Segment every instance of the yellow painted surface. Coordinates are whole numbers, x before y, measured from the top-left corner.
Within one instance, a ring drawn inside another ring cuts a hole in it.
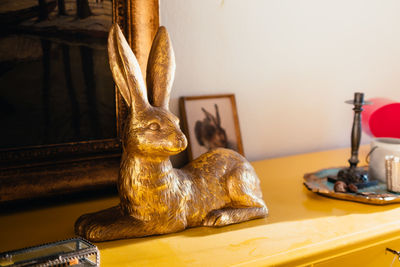
[[[310,192],[302,185],[303,174],[325,168],[345,165],[349,156],[349,149],[337,150],[306,154],[255,162],[253,164],[260,178],[265,201],[269,207],[270,215],[266,218],[220,228],[195,228],[168,235],[100,243],[96,243],[100,250],[102,266],[259,266],[282,265],[290,266],[301,265],[330,266],[391,266],[393,254],[385,254],[386,245],[400,251],[400,204],[377,206],[338,200],[323,197]],[[0,251],[8,250],[73,237],[73,223],[81,214],[105,208],[119,203],[117,196],[101,199],[47,207],[35,210],[0,214]],[[362,147],[360,159],[364,158],[369,147]],[[393,266],[400,266],[396,259]]]

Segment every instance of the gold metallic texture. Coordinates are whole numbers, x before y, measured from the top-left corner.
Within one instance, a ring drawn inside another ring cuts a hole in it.
[[[202,155],[181,169],[174,169],[168,157],[183,151],[187,145],[187,141],[179,126],[179,119],[168,110],[169,97],[174,76],[175,62],[172,45],[167,31],[164,27],[160,27],[153,42],[147,66],[147,87],[137,60],[117,24],[113,25],[109,35],[109,56],[111,68],[115,82],[129,109],[122,134],[122,143],[123,149],[118,180],[120,205],[94,213],[83,215],[75,223],[75,233],[92,241],[102,241],[170,233],[197,226],[222,226],[267,216],[268,210],[262,198],[259,180],[252,166],[243,156],[232,150],[217,148]]]

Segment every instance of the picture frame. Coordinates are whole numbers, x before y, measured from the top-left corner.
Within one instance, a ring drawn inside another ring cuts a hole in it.
[[[0,203],[79,193],[93,191],[114,186],[118,176],[119,165],[122,148],[120,138],[120,134],[127,111],[126,105],[112,83],[109,88],[110,96],[105,97],[109,105],[114,107],[113,118],[107,117],[113,124],[112,134],[104,136],[90,137],[84,136],[75,140],[52,141],[45,143],[28,143],[15,141],[11,146],[0,146]],[[70,20],[76,22],[81,18],[87,23],[87,14],[96,14],[95,10],[87,10],[87,5],[108,5],[110,23],[117,23],[124,33],[129,44],[136,55],[142,71],[146,68],[148,54],[150,50],[152,41],[159,26],[159,5],[158,0],[58,0],[31,1],[38,5],[29,10],[21,9],[21,17],[16,16],[15,10],[11,10],[8,14],[4,14],[4,5],[0,11],[1,33],[14,34],[13,32],[32,35],[31,28],[27,27],[17,27],[15,21],[9,21],[9,27],[5,27],[6,20],[18,18],[25,20],[24,14],[32,14],[39,11],[39,16],[47,15],[41,12],[40,5],[45,4],[46,12],[61,12],[59,7],[53,7],[64,3],[67,9],[74,5],[80,5],[80,12],[77,6],[75,11],[77,18]],[[45,40],[44,43],[46,48],[48,42],[60,43],[60,39],[66,40],[68,44],[72,43],[71,37],[78,29],[71,30],[71,36],[63,37],[53,24],[46,28],[36,29],[34,34]],[[105,47],[103,55],[105,66],[110,75],[106,45],[108,28],[101,33]],[[57,14],[64,19],[68,18],[68,11],[66,15]],[[44,24],[53,22],[44,18]],[[42,83],[46,84],[48,79],[43,77]],[[58,101],[56,105],[64,105],[63,101]],[[5,122],[0,120],[0,125],[5,126]],[[88,101],[93,101],[92,97],[87,97]],[[98,68],[98,64],[94,64],[94,68]],[[58,63],[52,66],[60,67]]]
[[[197,96],[181,97],[179,106],[182,119],[182,126],[188,140],[188,148],[187,148],[189,160],[193,160],[202,154],[213,148],[222,147],[233,149],[244,156],[244,152],[243,147],[235,98],[235,94],[223,94],[221,95],[213,95]]]

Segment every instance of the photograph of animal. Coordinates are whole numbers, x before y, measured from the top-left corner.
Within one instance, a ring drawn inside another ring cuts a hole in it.
[[[216,95],[210,95],[188,96],[180,97],[180,112],[182,119],[182,124],[184,132],[188,139],[188,143],[187,154],[189,159],[192,160],[205,153],[215,148],[219,147],[231,149],[244,156],[244,151],[241,138],[239,118],[234,94],[220,94]]]
[[[215,116],[209,112],[205,108],[201,108],[205,115],[205,117],[202,121],[198,120],[195,125],[195,130],[196,139],[199,144],[200,145],[205,147],[209,150],[213,148],[221,147],[224,148],[228,148],[228,142],[227,135],[225,129],[221,127],[221,120],[217,104],[215,104]]]
[[[184,151],[187,145],[187,140],[180,128],[178,119],[169,109],[169,101],[175,70],[175,59],[169,35],[164,27],[160,27],[153,42],[147,65],[147,84],[144,80],[136,58],[117,24],[113,24],[108,41],[109,60],[114,79],[120,93],[128,106],[128,113],[122,135],[122,145],[123,149],[117,186],[118,186],[120,201],[119,205],[93,213],[83,215],[75,222],[75,233],[91,241],[102,241],[171,233],[198,226],[223,226],[257,218],[265,217],[269,212],[263,200],[259,180],[252,166],[243,156],[232,150],[221,148],[216,148],[204,154],[180,169],[173,168],[169,157]]]

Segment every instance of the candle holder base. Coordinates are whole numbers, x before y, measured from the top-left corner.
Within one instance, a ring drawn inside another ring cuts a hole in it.
[[[328,176],[328,181],[334,183],[338,181],[342,181],[346,183],[347,184],[353,184],[359,189],[368,188],[366,187],[374,186],[378,184],[378,180],[369,180],[368,176],[368,172],[364,167],[360,167],[356,168],[354,167],[351,167],[347,168],[340,169],[336,176]]]

